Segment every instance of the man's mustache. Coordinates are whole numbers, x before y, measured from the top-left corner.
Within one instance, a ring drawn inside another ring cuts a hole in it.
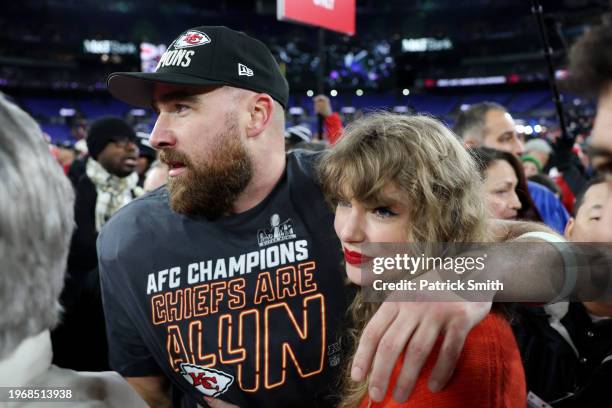
[[[191,163],[189,157],[185,154],[179,151],[175,150],[162,150],[159,155],[159,160],[165,164],[169,166],[173,163],[180,163],[186,167],[190,167]]]

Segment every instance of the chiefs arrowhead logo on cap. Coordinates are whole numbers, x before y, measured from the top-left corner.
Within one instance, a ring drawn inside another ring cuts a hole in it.
[[[201,45],[210,43],[211,39],[204,33],[196,30],[189,30],[176,39],[173,45],[175,49],[179,49],[193,47]]]
[[[191,384],[202,393],[207,396],[216,397],[226,392],[234,381],[234,377],[228,374],[218,370],[205,368],[192,364],[182,363],[180,366],[181,370],[180,374]]]

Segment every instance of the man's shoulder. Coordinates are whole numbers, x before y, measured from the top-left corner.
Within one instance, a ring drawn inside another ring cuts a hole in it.
[[[110,237],[114,240],[118,238],[124,239],[137,236],[139,237],[146,236],[170,218],[177,215],[170,210],[168,199],[168,194],[165,185],[132,201],[117,211],[101,229],[98,240],[102,242]]]
[[[135,199],[117,211],[109,222],[109,226],[120,221],[123,222],[127,222],[130,220],[152,217],[164,214],[171,214],[172,212],[169,206],[167,189],[163,186]]]
[[[321,151],[315,151],[300,149],[296,149],[289,152],[287,158],[287,162],[288,170],[292,173],[299,173],[304,176],[312,179],[316,179],[316,168],[319,161],[325,152]]]

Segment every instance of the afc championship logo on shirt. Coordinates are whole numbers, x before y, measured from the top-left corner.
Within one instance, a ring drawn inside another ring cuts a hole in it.
[[[271,228],[267,229],[260,229],[257,234],[258,238],[258,243],[260,247],[264,247],[273,243],[284,241],[296,238],[293,228],[293,224],[290,218],[281,223],[279,214],[274,214],[270,220]]]
[[[259,249],[250,252],[212,259],[194,259],[148,274],[147,291],[151,309],[151,320],[154,325],[165,329],[165,344],[169,367],[204,395],[217,397],[227,391],[234,382],[244,393],[280,387],[285,383],[288,371],[304,379],[323,372],[328,351],[326,327],[326,300],[315,278],[318,262],[309,256],[309,240],[299,239],[292,221],[275,214],[270,219],[270,227],[258,230],[256,238]]]

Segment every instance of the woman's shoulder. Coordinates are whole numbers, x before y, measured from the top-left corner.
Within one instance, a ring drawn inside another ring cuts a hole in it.
[[[399,376],[404,356],[399,359],[394,369],[386,397],[381,403],[371,403],[366,397],[359,407],[410,408],[448,408],[460,406],[481,407],[501,406],[512,407],[524,407],[526,403],[524,375],[520,355],[511,328],[504,316],[495,312],[489,314],[467,337],[452,379],[442,391],[433,394],[429,389],[427,383],[438,357],[442,339],[438,339],[433,351],[424,366],[409,400],[401,404],[392,399],[392,390]]]

